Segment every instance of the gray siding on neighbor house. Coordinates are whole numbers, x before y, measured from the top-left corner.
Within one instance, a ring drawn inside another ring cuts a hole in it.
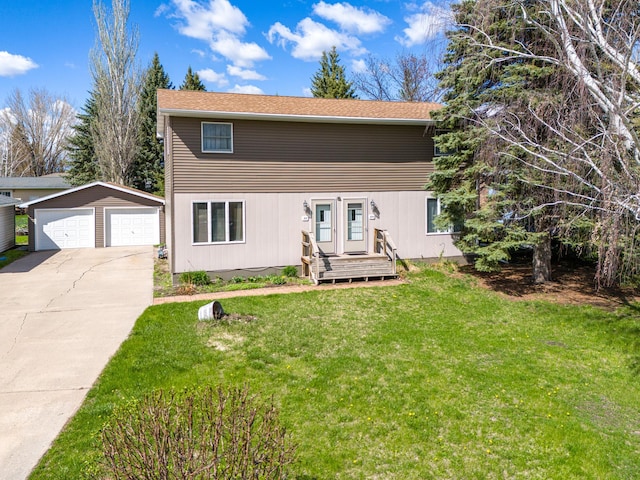
[[[229,122],[225,120],[172,117],[168,133],[173,159],[167,170],[167,185],[173,185],[174,193],[227,192],[267,193],[343,191],[421,191],[432,171],[433,143],[431,135],[426,133],[425,126],[345,124],[233,120],[233,154],[201,153],[201,121]]]
[[[0,252],[3,252],[15,246],[15,205],[0,205]]]
[[[162,205],[157,201],[98,185],[60,196],[29,206],[28,214],[30,219],[35,218],[34,210],[47,209],[82,208],[95,208],[95,247],[105,247],[104,209],[114,207],[152,207],[159,208],[160,228],[160,242],[165,243],[165,218]],[[29,250],[35,250],[35,234],[33,222],[29,220]]]
[[[12,197],[23,202],[34,200],[40,198],[60,192],[66,189],[9,189],[12,193]],[[4,190],[1,187],[0,190]]]
[[[258,275],[269,271],[269,267],[283,267],[289,265],[301,265],[301,230],[312,231],[311,218],[304,220],[303,201],[310,203],[314,200],[329,200],[335,202],[336,217],[342,217],[344,204],[350,199],[365,199],[366,237],[366,245],[369,252],[373,251],[373,236],[375,228],[388,230],[397,246],[400,258],[409,259],[416,258],[461,257],[461,252],[454,246],[451,234],[426,234],[426,199],[431,195],[424,191],[396,191],[384,192],[362,191],[332,191],[312,194],[292,193],[241,193],[175,194],[174,199],[174,241],[172,273],[202,270],[213,272],[240,270],[251,271]],[[245,242],[232,244],[192,244],[192,202],[241,200],[245,202]],[[336,227],[337,253],[341,253],[345,234],[343,222],[338,221]],[[377,204],[375,212],[371,210],[371,199]],[[375,213],[374,218],[369,220],[369,215]]]

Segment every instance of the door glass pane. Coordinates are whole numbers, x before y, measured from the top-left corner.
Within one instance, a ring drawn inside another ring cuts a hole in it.
[[[243,202],[229,202],[229,241],[244,241],[243,232]]]
[[[347,239],[350,241],[359,241],[363,240],[364,231],[363,224],[363,203],[348,203],[347,208]]]
[[[193,243],[205,243],[208,241],[207,232],[207,203],[193,203]]]
[[[211,242],[222,242],[226,241],[226,231],[225,227],[226,223],[225,218],[225,203],[224,202],[220,203],[211,203]]]
[[[317,241],[324,242],[332,242],[332,231],[331,208],[331,204],[316,204],[315,221],[316,228],[315,231]]]

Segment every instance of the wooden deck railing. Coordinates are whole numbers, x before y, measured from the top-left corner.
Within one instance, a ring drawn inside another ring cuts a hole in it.
[[[319,278],[319,263],[320,251],[316,242],[314,234],[308,231],[302,230],[302,257],[303,275],[309,277],[314,283],[318,283],[317,279]],[[312,269],[314,265],[316,269],[315,275],[313,275]],[[315,263],[311,258],[316,258]]]
[[[392,263],[393,267],[393,274],[396,275],[396,270],[397,248],[394,243],[393,240],[387,230],[377,229],[377,227],[374,231],[374,253],[381,253],[385,255],[389,258]]]

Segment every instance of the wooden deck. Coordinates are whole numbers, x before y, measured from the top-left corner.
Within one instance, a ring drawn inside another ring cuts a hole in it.
[[[328,282],[362,280],[396,278],[396,249],[385,230],[376,230],[375,235],[374,249],[373,253],[333,255],[321,255],[315,244],[314,235],[303,230],[302,235],[303,253],[301,259],[303,270],[303,275],[306,276],[316,284],[323,282]]]

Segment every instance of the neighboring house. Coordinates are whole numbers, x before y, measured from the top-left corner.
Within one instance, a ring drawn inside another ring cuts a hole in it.
[[[89,184],[71,189],[21,204],[20,208],[28,208],[29,250],[33,251],[72,248],[92,248],[141,245],[153,245],[164,243],[164,199],[135,189],[104,182],[94,182]]]
[[[158,90],[158,134],[164,138],[167,235],[170,269],[173,274],[201,270],[224,277],[263,274],[290,265],[302,266],[306,274],[315,272],[316,280],[329,279],[332,271],[335,278],[376,276],[365,271],[357,275],[356,259],[366,259],[383,250],[376,238],[392,239],[400,258],[461,257],[461,252],[453,246],[452,233],[436,231],[433,221],[440,208],[439,201],[423,188],[433,168],[432,161],[434,155],[432,111],[440,107],[436,104],[323,99],[167,90]],[[352,262],[341,274],[332,262],[341,257]],[[303,240],[311,245],[312,251],[303,250]]]
[[[0,196],[14,198],[20,202],[27,202],[71,188],[73,186],[64,178],[64,174],[59,173],[38,177],[0,177]]]
[[[0,252],[3,252],[15,246],[15,238],[16,234],[15,227],[15,206],[18,202],[16,200],[2,196],[0,196]]]

